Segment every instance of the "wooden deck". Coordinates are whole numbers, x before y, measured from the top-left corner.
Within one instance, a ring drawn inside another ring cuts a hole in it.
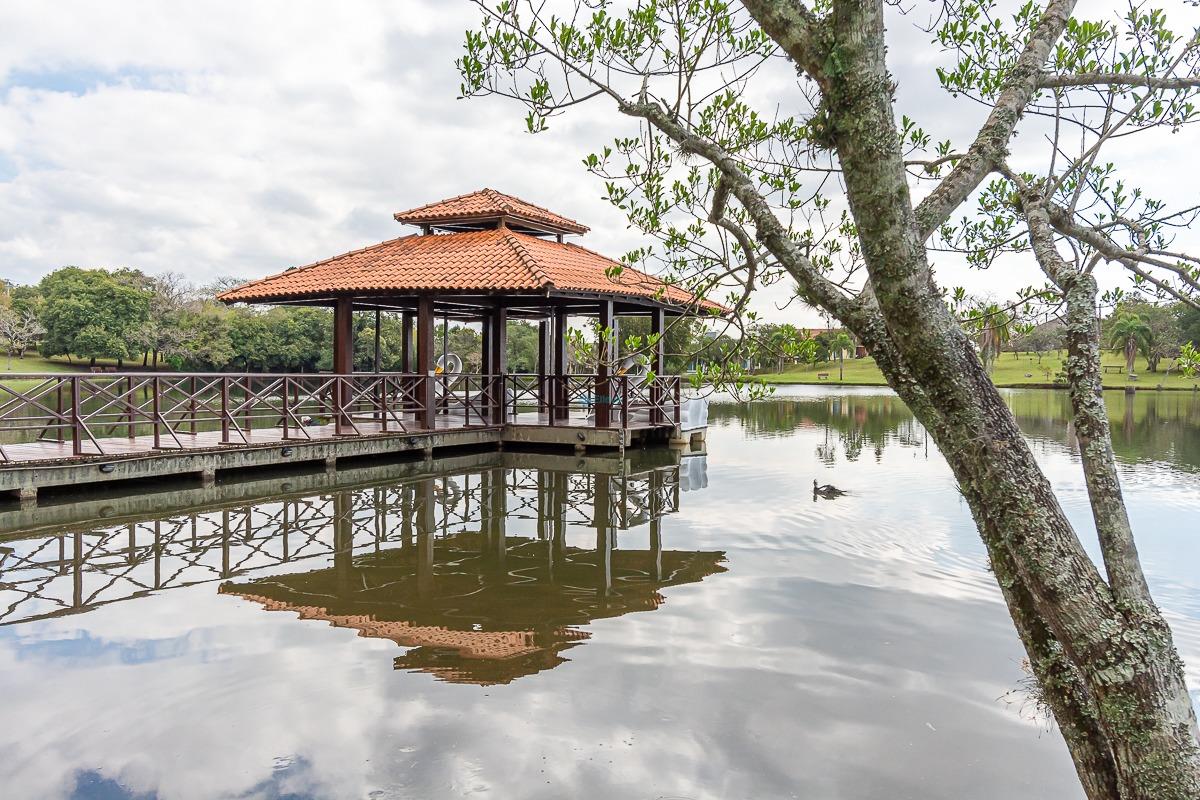
[[[420,427],[413,415],[405,415],[403,429],[391,421],[386,428],[375,420],[356,420],[350,432],[338,433],[333,424],[310,425],[291,429],[286,439],[281,426],[248,430],[245,437],[235,433],[229,443],[223,443],[221,430],[159,436],[160,446],[156,448],[153,435],[106,437],[83,443],[83,454],[75,455],[71,441],[44,440],[4,445],[3,450],[8,462],[0,464],[0,470],[9,465],[77,460],[90,460],[192,450],[208,450],[276,445],[294,445],[320,441],[348,440],[357,437],[402,437],[439,432],[507,427],[545,429],[565,428],[619,431],[645,431],[660,427],[651,423],[647,412],[631,412],[628,424],[621,425],[619,419],[607,428],[597,428],[592,417],[577,413],[551,423],[548,413],[524,412],[508,415],[505,424],[498,426],[486,423],[475,414],[469,421],[463,413],[438,414],[434,430]]]
[[[438,448],[501,447],[507,444],[570,449],[623,449],[635,442],[666,441],[676,430],[680,412],[679,377],[658,377],[646,386],[623,376],[603,383],[594,376],[574,375],[559,379],[534,376],[462,376],[447,380],[407,374],[326,375],[129,373],[97,376],[32,375],[12,384],[0,383],[0,494],[32,503],[42,488],[71,489],[91,484],[191,475],[211,483],[218,473],[319,461],[329,470],[340,460],[413,453],[429,458]]]

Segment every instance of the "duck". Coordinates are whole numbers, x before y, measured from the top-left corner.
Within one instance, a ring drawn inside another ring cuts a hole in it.
[[[814,497],[820,496],[826,499],[833,499],[848,493],[829,484],[819,485],[816,479],[813,480],[813,491]]]

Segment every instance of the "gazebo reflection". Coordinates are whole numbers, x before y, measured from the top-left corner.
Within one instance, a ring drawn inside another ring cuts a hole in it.
[[[661,521],[678,503],[677,467],[636,477],[541,471],[530,473],[497,468],[477,473],[465,491],[449,478],[420,480],[409,486],[399,506],[400,546],[363,553],[351,548],[356,521],[351,493],[334,497],[335,549],[332,566],[320,570],[221,584],[220,591],[253,601],[265,609],[291,611],[301,618],[357,630],[360,636],[390,640],[410,650],[395,658],[395,669],[425,672],[445,681],[483,685],[503,683],[553,667],[565,661],[562,652],[591,637],[583,627],[595,620],[655,609],[664,602],[663,588],[697,581],[724,570],[722,552],[663,550]],[[650,547],[626,550],[618,545],[618,531],[647,523]],[[510,533],[509,525],[529,528],[528,533]]]

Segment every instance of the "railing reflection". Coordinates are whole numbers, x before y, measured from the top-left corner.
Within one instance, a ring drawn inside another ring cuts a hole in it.
[[[419,649],[397,659],[397,668],[425,669],[445,679],[487,682],[506,680],[559,663],[559,652],[588,635],[571,627],[598,618],[657,607],[660,587],[696,580],[721,570],[722,553],[663,551],[661,521],[680,506],[680,468],[675,464],[626,473],[578,472],[504,465],[293,498],[271,499],[108,526],[53,530],[24,538],[9,538],[0,550],[0,626],[77,613],[169,589],[219,581],[221,593],[240,595],[270,609],[285,609]],[[642,550],[619,549],[618,532],[649,525],[649,548]]]

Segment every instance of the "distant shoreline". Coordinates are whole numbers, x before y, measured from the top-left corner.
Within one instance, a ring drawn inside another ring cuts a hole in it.
[[[777,386],[799,385],[810,386],[885,388],[891,388],[886,382],[868,382],[802,379],[776,379],[772,376],[757,375],[753,376],[768,385]],[[1196,392],[1200,391],[1200,386],[1165,386],[1148,383],[1132,384],[1124,386],[1103,386],[1104,391],[1131,391]],[[1066,391],[1068,387],[1064,384],[1044,383],[997,383],[995,388],[1010,389],[1037,389]]]

